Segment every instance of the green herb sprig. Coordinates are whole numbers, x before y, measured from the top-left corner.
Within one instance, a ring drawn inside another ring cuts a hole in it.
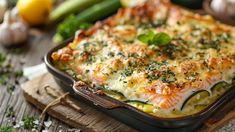
[[[11,62],[6,60],[6,54],[0,53],[0,86],[3,86],[7,88],[7,92],[10,93],[12,93],[16,87],[16,85],[19,85],[19,81],[22,76],[23,76],[23,72],[22,69],[15,70],[16,68],[10,63]],[[15,81],[10,81],[13,80]]]
[[[149,45],[162,46],[168,45],[171,41],[171,37],[166,33],[162,32],[160,32],[156,34],[151,30],[150,29],[147,33],[138,35],[137,38],[140,41],[144,43]]]
[[[26,129],[30,129],[38,127],[36,126],[38,125],[34,123],[35,119],[33,116],[27,116],[25,117],[24,117],[22,121],[23,121],[23,128]]]

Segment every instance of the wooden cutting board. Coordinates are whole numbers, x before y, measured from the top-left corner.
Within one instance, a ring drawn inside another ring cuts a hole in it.
[[[47,113],[51,116],[67,124],[72,127],[79,128],[83,131],[100,131],[105,132],[112,131],[131,132],[135,132],[136,130],[114,119],[95,109],[91,107],[80,101],[68,97],[67,100],[74,102],[77,106],[81,108],[81,111],[78,111],[68,105],[62,104],[56,105],[48,109]],[[45,86],[49,86],[54,89],[58,92],[64,93],[60,87],[56,84],[52,76],[48,73],[22,84],[22,90],[25,97],[27,101],[28,101],[34,105],[38,108],[42,110],[51,102],[56,99],[46,92]],[[217,129],[225,124],[230,120],[235,118],[235,112],[234,105],[230,105],[235,103],[235,99],[228,103],[225,107],[226,109],[219,111],[214,115],[207,121],[203,125],[200,130],[209,131],[213,131]],[[222,113],[228,113],[225,115]]]

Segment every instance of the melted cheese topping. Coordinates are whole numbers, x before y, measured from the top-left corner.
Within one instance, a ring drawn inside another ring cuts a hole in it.
[[[190,12],[171,4],[165,0],[148,0],[145,4],[130,8],[120,9],[118,13],[114,16],[101,23],[99,22],[92,28],[77,35],[72,43],[52,54],[56,66],[60,69],[65,71],[74,77],[97,87],[119,92],[128,100],[135,100],[145,102],[153,108],[151,112],[158,116],[173,117],[177,115],[171,112],[177,110],[179,111],[187,97],[193,93],[200,90],[205,90],[210,92],[211,87],[218,82],[224,81],[231,84],[235,71],[235,28],[219,23],[208,16],[201,16]],[[156,33],[163,32],[168,34],[172,39],[171,43],[165,46],[158,46],[148,45],[138,40],[137,36],[150,30]],[[138,108],[137,104],[133,106]]]

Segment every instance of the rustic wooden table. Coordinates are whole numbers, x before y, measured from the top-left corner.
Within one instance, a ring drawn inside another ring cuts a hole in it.
[[[14,65],[15,69],[20,69],[24,67],[32,66],[43,62],[43,56],[54,46],[51,41],[52,36],[55,30],[52,28],[47,27],[44,27],[40,28],[34,28],[30,29],[30,36],[27,43],[23,46],[13,51],[8,49],[6,49],[1,46],[0,48],[0,52],[3,53],[7,54],[7,61],[10,61],[12,65]],[[8,92],[6,86],[0,86],[0,127],[6,126],[11,124],[12,123],[10,118],[6,116],[6,112],[7,108],[12,107],[13,107],[13,109],[16,121],[17,122],[21,121],[24,117],[29,116],[33,116],[37,119],[38,119],[41,112],[33,106],[27,102],[25,101],[24,96],[23,96],[19,85],[17,85],[14,91],[11,93]],[[59,127],[67,128],[69,127],[55,119],[48,117],[50,118],[48,119],[52,121],[52,124],[50,128],[49,127],[49,131],[58,131]],[[26,78],[22,78],[21,80],[20,78],[20,83],[26,82]],[[19,131],[25,132],[27,130],[20,129]]]

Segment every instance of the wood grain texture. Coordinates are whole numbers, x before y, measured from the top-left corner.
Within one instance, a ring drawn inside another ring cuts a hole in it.
[[[86,114],[84,115],[68,106],[62,105],[58,105],[54,107],[48,111],[49,115],[56,118],[69,125],[76,128],[80,128],[85,131],[100,131],[104,132],[115,131],[125,131],[123,132],[136,131],[129,127],[122,123],[121,123],[89,106],[88,106],[82,102],[69,98],[70,100],[74,101],[76,105],[77,105],[82,109],[80,110]],[[54,99],[47,94],[44,87],[48,85],[62,92],[64,92],[60,88],[55,82],[51,75],[48,73],[22,85],[23,92],[27,100],[36,106],[40,109],[42,109]],[[197,131],[214,131],[224,125],[231,120],[235,118],[235,112],[234,105],[229,104],[235,104],[235,99],[223,107],[227,109],[221,109],[205,122],[203,126]],[[58,121],[56,121],[51,129],[51,130],[55,131],[63,129],[57,126],[60,126]]]
[[[64,122],[70,126],[84,130],[82,131],[109,132],[115,132],[119,131],[126,132],[131,132],[135,131],[135,130],[120,122],[116,121],[116,120],[93,108],[87,105],[80,101],[75,100],[69,97],[68,99],[73,101],[77,105],[81,108],[82,113],[75,110],[68,106],[60,104],[55,106],[48,110],[48,114],[57,119]],[[55,82],[51,75],[49,74],[45,74],[33,80],[22,85],[23,92],[26,99],[30,102],[36,106],[41,110],[45,108],[47,104],[48,104],[54,100],[54,98],[49,95],[48,94],[45,90],[45,86],[49,85],[51,87],[63,92],[60,88]],[[61,128],[54,128],[52,129],[57,131],[57,130]]]
[[[12,52],[10,51],[15,49],[9,49],[5,48],[0,45],[0,53],[3,53],[7,55],[7,62],[11,62],[12,65],[14,65],[15,70],[34,65],[42,63],[42,57],[54,46],[51,41],[52,35],[53,35],[54,29],[53,29],[46,27],[43,29],[42,27],[40,30],[37,28],[31,28],[30,31],[30,36],[28,40],[23,46],[22,46],[18,48],[22,50],[22,52],[18,53]],[[22,120],[25,116],[33,116],[37,119],[38,119],[41,112],[39,109],[37,109],[32,105],[26,101],[19,86],[16,86],[15,91],[14,89],[13,93],[8,93],[7,90],[6,86],[0,86],[0,91],[1,89],[0,96],[0,127],[8,125],[12,125],[10,121],[9,123],[10,118],[6,116],[5,112],[8,106],[12,106],[15,114],[15,118],[16,122],[18,122]],[[59,124],[65,129],[69,127],[68,126],[62,123]],[[23,132],[27,131],[27,130],[21,129],[17,129],[17,132]],[[26,78],[22,78],[19,83],[21,83],[25,82]],[[54,123],[54,119],[50,119],[53,121]],[[49,131],[53,131],[50,129],[49,127]],[[15,81],[13,80],[8,80],[11,81]]]

